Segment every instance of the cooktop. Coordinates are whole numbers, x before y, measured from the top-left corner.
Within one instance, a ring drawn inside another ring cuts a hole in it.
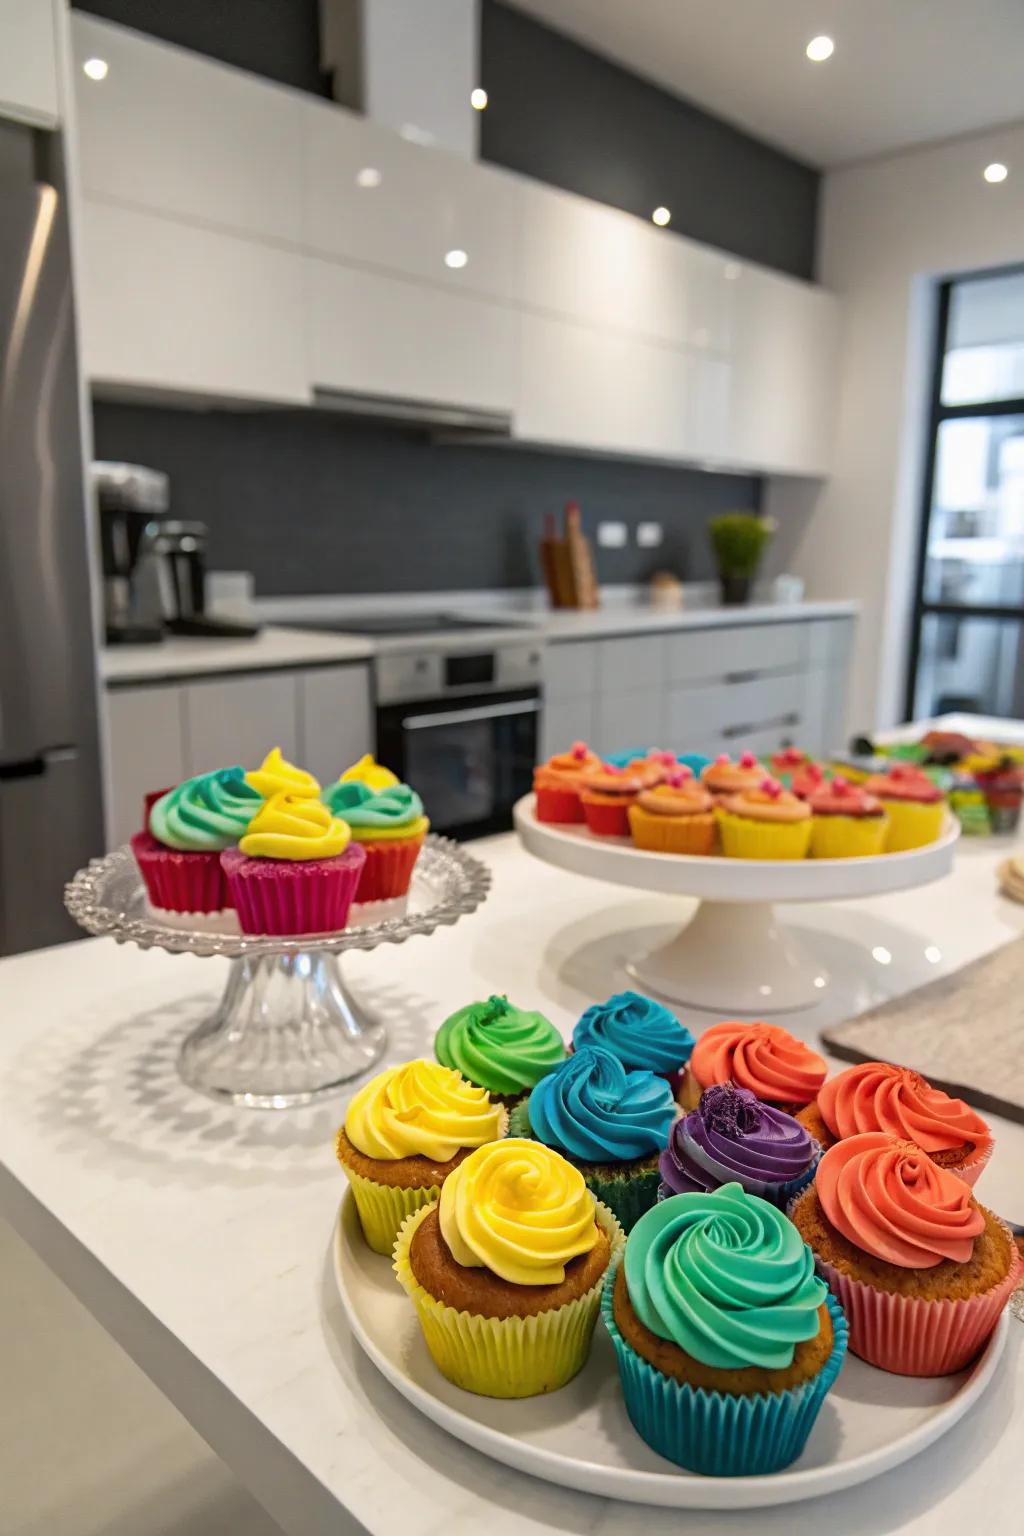
[[[359,617],[315,620],[287,621],[289,628],[375,636],[423,635],[465,631],[508,628],[513,621],[504,622],[496,620],[468,619],[442,613],[412,612],[403,614],[372,614]]]

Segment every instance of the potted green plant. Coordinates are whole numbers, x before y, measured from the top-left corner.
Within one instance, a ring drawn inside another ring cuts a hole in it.
[[[775,521],[750,512],[731,512],[709,519],[708,530],[719,573],[722,601],[726,605],[736,605],[748,602],[763,554],[775,531]]]

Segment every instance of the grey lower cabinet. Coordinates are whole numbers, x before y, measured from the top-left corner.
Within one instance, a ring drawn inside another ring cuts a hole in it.
[[[368,668],[362,664],[285,670],[109,688],[106,695],[109,798],[108,844],[113,847],[127,840],[140,826],[144,794],[188,776],[235,763],[254,766],[273,745],[327,783],[373,745]]]

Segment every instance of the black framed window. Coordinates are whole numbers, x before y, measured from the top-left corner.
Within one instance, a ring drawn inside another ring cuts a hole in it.
[[[1024,267],[945,282],[939,287],[936,359],[928,427],[928,451],[916,577],[912,644],[906,696],[906,717],[921,717],[959,710],[1024,719]]]

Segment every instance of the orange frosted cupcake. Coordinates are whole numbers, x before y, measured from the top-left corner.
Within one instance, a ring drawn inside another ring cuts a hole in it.
[[[837,776],[807,796],[812,815],[810,854],[815,858],[840,858],[877,856],[884,851],[889,822],[881,802],[859,785],[852,784],[842,776]]]
[[[696,1108],[705,1089],[717,1084],[733,1083],[754,1093],[757,1098],[793,1114],[814,1100],[825,1080],[827,1069],[824,1059],[780,1026],[760,1021],[749,1023],[725,1021],[707,1029],[700,1035],[692,1053],[679,1102],[687,1109]]]
[[[539,765],[534,770],[535,813],[539,821],[554,823],[581,823],[584,818],[579,792],[584,776],[601,768],[601,759],[582,742],[576,742],[568,752],[552,756],[545,764]]]
[[[812,829],[810,806],[769,777],[762,779],[758,786],[720,798],[716,809],[723,851],[729,857],[751,859],[777,860],[802,859],[808,855]]]
[[[701,770],[701,782],[716,797],[738,793],[744,790],[756,788],[766,776],[766,770],[753,753],[745,751],[735,763],[727,754],[721,754]]]
[[[628,810],[629,828],[636,846],[645,850],[678,854],[710,855],[716,851],[717,835],[713,797],[687,767],[677,765],[675,771],[656,787],[642,791]]]
[[[807,799],[827,786],[828,778],[825,771],[818,763],[808,762],[789,776],[788,787],[799,799]]]
[[[580,799],[586,823],[591,832],[601,836],[614,836],[625,837],[629,835],[628,810],[644,787],[644,776],[639,772],[608,764],[585,776],[580,791]]]
[[[863,786],[866,792],[877,797],[888,814],[889,822],[885,846],[887,852],[907,851],[936,841],[941,834],[945,812],[945,796],[939,787],[922,771],[914,765],[896,763],[887,773],[870,776]]]

